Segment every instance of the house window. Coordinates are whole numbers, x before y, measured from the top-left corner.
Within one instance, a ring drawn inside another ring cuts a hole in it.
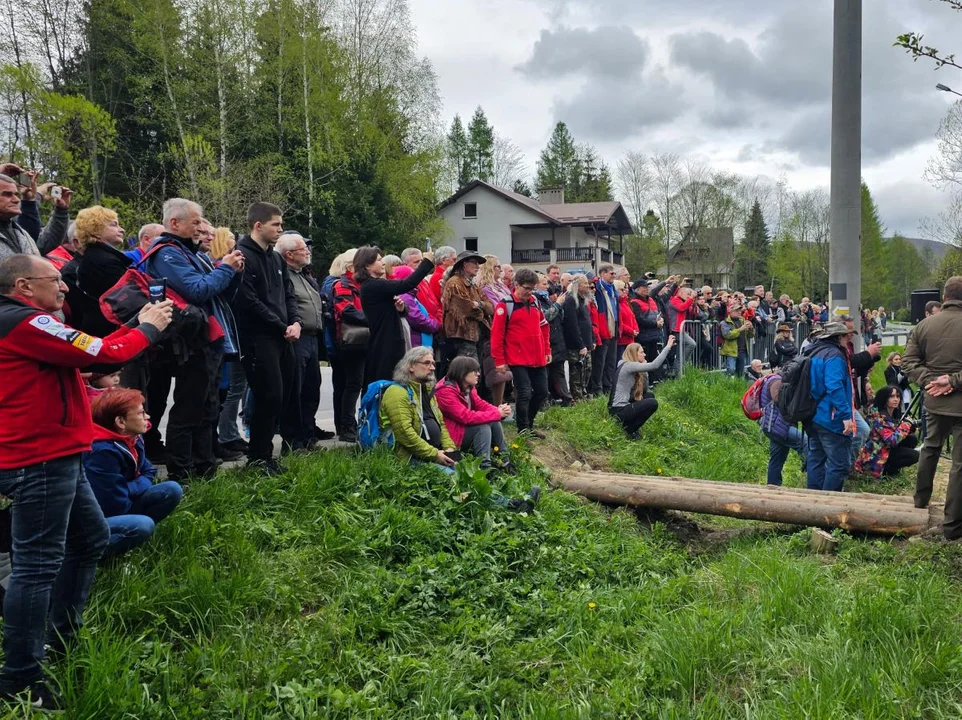
[[[547,240],[543,241],[543,248],[547,250],[554,250],[555,248],[555,241],[553,240]]]
[[[466,251],[474,252],[478,252],[478,238],[474,237],[467,237],[464,239],[465,247]]]
[[[463,212],[464,210],[463,218],[477,218],[477,203],[473,202],[468,203],[466,202],[463,206]]]

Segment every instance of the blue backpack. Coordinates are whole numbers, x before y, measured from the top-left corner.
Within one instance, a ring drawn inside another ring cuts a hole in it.
[[[380,410],[383,395],[389,386],[400,384],[386,380],[378,380],[369,385],[362,399],[358,415],[358,442],[361,448],[368,450],[373,448],[379,443],[383,443],[390,447],[394,447],[394,438],[393,431],[389,429],[385,430],[381,427]],[[411,402],[414,403],[413,392],[409,387],[405,387]]]

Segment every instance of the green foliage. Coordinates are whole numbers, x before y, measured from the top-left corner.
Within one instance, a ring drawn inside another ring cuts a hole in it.
[[[537,164],[536,189],[560,186],[565,188],[565,201],[569,203],[601,201],[612,199],[612,180],[609,168],[597,159],[597,154],[593,147],[587,144],[578,146],[564,122],[558,122],[555,127],[546,147],[542,150]]]
[[[741,243],[737,246],[735,256],[735,287],[740,288],[766,282],[769,277],[768,269],[770,249],[770,239],[759,201],[755,199],[751,212],[745,224],[745,235]]]
[[[862,541],[842,535],[838,556],[830,561],[808,555],[805,532],[787,536],[747,535],[700,557],[691,555],[659,524],[642,530],[628,511],[608,512],[562,492],[549,492],[534,515],[505,514],[486,501],[490,490],[512,495],[544,479],[525,462],[523,446],[511,449],[524,474],[510,483],[484,477],[474,461],[450,477],[428,467],[410,468],[383,451],[360,455],[336,450],[288,459],[290,472],[274,479],[234,471],[189,487],[183,506],[162,524],[149,545],[107,565],[100,571],[78,647],[51,671],[62,684],[75,717],[181,718],[666,717],[724,718],[958,717],[962,684],[962,642],[957,635],[962,552],[955,548]],[[644,446],[665,444],[665,473],[697,468],[712,480],[739,474],[711,456],[724,444],[730,465],[764,467],[765,454],[737,408],[740,383],[696,374],[658,388],[662,408],[646,426],[644,442],[627,444],[607,418],[602,401],[547,413],[551,433],[584,447],[606,440],[625,445],[644,468],[654,458]],[[703,448],[704,461],[678,443]]]
[[[467,158],[469,164],[471,176],[486,181],[490,181],[493,173],[494,131],[482,109],[479,105],[475,111],[468,126],[468,135]]]
[[[468,139],[463,124],[459,115],[455,115],[450,129],[446,139],[448,160],[456,177],[456,189],[462,188],[472,180],[471,162]]]
[[[866,184],[862,182],[861,189],[861,299],[863,306],[874,308],[884,304],[892,295],[892,280],[885,262],[885,248],[883,240],[883,230],[877,207]]]
[[[638,233],[624,237],[624,249],[625,265],[635,278],[647,271],[655,272],[665,263],[664,229],[660,219],[653,210],[647,210],[642,219],[641,227],[634,228]]]

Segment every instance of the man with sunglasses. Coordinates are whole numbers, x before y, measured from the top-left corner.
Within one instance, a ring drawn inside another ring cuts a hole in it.
[[[61,323],[54,315],[62,307],[67,289],[59,273],[49,261],[32,255],[16,254],[0,263],[0,494],[13,499],[9,516],[12,544],[12,572],[4,601],[3,666],[0,670],[0,700],[15,701],[24,695],[36,709],[57,710],[61,701],[46,683],[42,669],[45,633],[49,614],[48,644],[62,651],[80,628],[83,607],[93,581],[97,565],[110,535],[103,514],[83,473],[80,458],[91,449],[93,426],[81,369],[94,364],[121,364],[133,359],[158,340],[172,318],[171,301],[144,305],[135,328],[125,326],[101,340]]]

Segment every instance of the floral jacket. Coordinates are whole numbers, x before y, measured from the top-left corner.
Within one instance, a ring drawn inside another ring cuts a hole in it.
[[[855,464],[855,470],[861,474],[870,475],[877,478],[881,476],[892,449],[912,433],[913,427],[907,422],[897,422],[891,416],[881,413],[873,407],[867,414],[865,418],[870,428],[869,438],[861,449]]]

